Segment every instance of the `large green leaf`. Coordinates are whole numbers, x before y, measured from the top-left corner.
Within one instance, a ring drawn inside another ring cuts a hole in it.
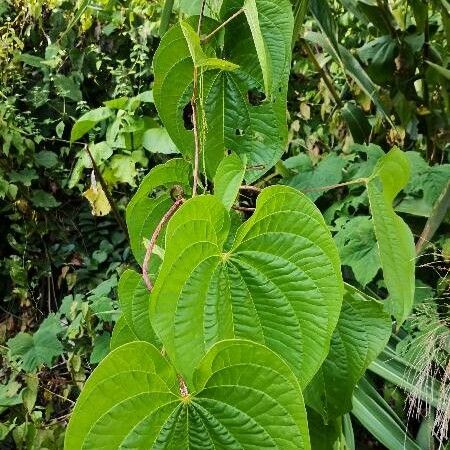
[[[141,342],[127,344],[111,352],[91,375],[78,400],[70,420],[65,439],[65,450],[112,450],[130,448],[137,450],[158,449],[249,449],[270,448],[282,450],[310,450],[306,413],[299,384],[289,367],[275,354],[263,346],[246,341],[221,341],[214,346],[200,363],[195,373],[194,389],[188,395],[180,394],[179,382],[175,371],[152,344]]]
[[[175,158],[155,167],[148,173],[141,183],[137,191],[128,204],[126,212],[126,220],[130,237],[131,248],[138,263],[142,264],[146,252],[144,239],[150,239],[151,235],[163,216],[173,203],[170,193],[170,189],[178,186],[188,194],[190,191],[190,181],[191,167],[189,163],[181,159]],[[164,233],[161,233],[157,243],[162,244]]]
[[[128,269],[120,277],[118,288],[118,297],[124,320],[129,328],[136,337],[134,340],[146,341],[156,345],[159,343],[151,325],[148,312],[150,301],[150,295],[141,274],[139,274],[133,270]]]
[[[384,278],[390,296],[386,304],[387,309],[397,320],[399,327],[409,314],[414,301],[415,279],[415,255],[414,240],[411,231],[404,221],[394,212],[393,203],[396,196],[407,183],[410,175],[410,167],[409,162],[404,153],[397,148],[393,148],[389,153],[380,158],[367,184],[371,212],[373,217],[374,226],[379,249]]]
[[[219,165],[214,178],[214,195],[218,196],[227,209],[230,209],[237,197],[245,172],[245,163],[235,154],[231,154],[223,159]]]
[[[248,156],[247,180],[252,181],[259,177],[276,163],[283,152],[287,138],[286,115],[286,97],[291,55],[291,45],[293,21],[289,0],[255,0],[257,16],[249,4],[245,5],[253,27],[248,24],[245,14],[241,14],[230,22],[225,29],[223,52],[215,36],[199,50],[198,39],[190,33],[186,41],[186,25],[176,25],[164,35],[154,59],[155,82],[154,87],[154,99],[160,116],[175,144],[186,157],[192,158],[194,151],[194,141],[190,102],[192,96],[194,67],[192,55],[196,58],[200,71],[199,93],[201,97],[198,123],[201,133],[202,149],[207,172],[212,178],[227,149]],[[231,71],[210,67],[203,67],[197,60],[204,61],[221,55],[240,68]],[[225,20],[243,6],[243,0],[227,0],[222,4],[220,20]],[[207,34],[219,25],[215,22],[206,18],[202,24],[202,33]],[[252,34],[258,32],[256,50]],[[270,91],[264,95],[265,88],[264,79]],[[262,54],[267,63],[261,67]],[[272,82],[267,82],[269,69]],[[189,19],[188,23],[194,25],[195,19]]]
[[[152,323],[168,354],[179,371],[183,369],[188,384],[192,384],[192,372],[201,356],[216,342],[223,339],[244,338],[263,343],[286,359],[304,388],[326,357],[331,336],[338,318],[342,300],[343,288],[337,251],[329,231],[319,211],[307,197],[291,188],[283,186],[274,186],[262,190],[253,216],[237,230],[233,244],[228,251],[224,250],[230,226],[230,216],[220,200],[213,196],[199,196],[187,201],[172,218],[167,228],[165,257],[152,294],[151,311]]]
[[[375,300],[366,296],[347,284],[339,320],[333,335],[329,354],[312,381],[307,387],[305,393],[307,404],[323,416],[325,423],[352,410],[352,393],[358,381],[370,364],[382,350],[386,344],[391,333],[391,321],[389,315],[383,311],[383,305]]]

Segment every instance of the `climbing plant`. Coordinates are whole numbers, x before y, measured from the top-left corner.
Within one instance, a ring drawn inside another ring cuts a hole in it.
[[[219,8],[199,9],[200,14],[183,20],[164,34],[154,59],[154,101],[163,124],[182,155],[150,170],[127,207],[126,219],[132,250],[143,274],[127,269],[119,281],[119,298],[122,314],[114,329],[110,353],[94,371],[82,391],[69,422],[65,442],[66,450],[135,448],[142,449],[276,448],[281,449],[346,448],[342,424],[351,408],[355,386],[388,341],[394,323],[398,328],[411,311],[414,293],[414,245],[411,231],[393,209],[393,200],[409,180],[409,161],[397,147],[379,159],[371,174],[349,183],[366,185],[388,298],[383,303],[343,283],[338,249],[320,212],[308,196],[288,186],[271,186],[262,190],[253,184],[280,160],[287,140],[286,101],[294,20],[289,0],[224,0]],[[256,201],[255,207],[240,203],[243,192]],[[330,425],[339,432],[330,434]]]

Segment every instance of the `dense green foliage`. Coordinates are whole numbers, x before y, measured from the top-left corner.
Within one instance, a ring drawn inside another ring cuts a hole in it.
[[[59,449],[66,449],[167,448],[431,449],[446,446],[450,401],[448,298],[449,230],[449,62],[450,8],[447,1],[207,0],[199,27],[200,1],[141,2],[55,0],[51,2],[0,0],[0,204],[1,210],[0,279],[3,295],[0,301],[0,448]]]

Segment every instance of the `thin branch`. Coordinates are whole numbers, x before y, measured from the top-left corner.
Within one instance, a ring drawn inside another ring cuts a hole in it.
[[[197,34],[200,36],[201,27],[204,14],[205,7],[206,3],[206,0],[202,0],[200,11],[200,14],[197,29]]]
[[[426,243],[430,241],[441,224],[445,217],[450,207],[450,182],[448,182],[435,204],[416,245],[416,254],[419,255],[421,254]]]
[[[198,129],[197,116],[197,100],[198,94],[197,90],[198,80],[198,68],[194,65],[193,86],[193,93],[191,101],[192,111],[192,117],[194,137],[194,143],[195,147],[194,156],[193,184],[193,190],[192,194],[193,198],[197,193],[197,190],[199,182],[199,165],[200,145]]]
[[[193,188],[192,197],[196,196],[199,182],[199,166],[200,144],[198,129],[197,116],[198,85],[198,68],[194,63],[193,78],[193,92],[191,100],[192,113],[192,117],[194,137],[194,144],[195,148],[194,153],[193,184]],[[197,34],[200,35],[202,22],[206,0],[202,0],[201,8],[199,17],[197,30]]]
[[[40,387],[44,390],[49,393],[53,396],[57,397],[62,400],[71,404],[71,405],[75,405],[75,402],[68,398],[54,392],[47,388],[41,384]]]
[[[201,38],[201,42],[204,43],[208,42],[211,38],[212,37],[222,29],[229,23],[241,14],[245,10],[241,7],[238,11],[233,14],[215,29],[205,37]]]
[[[232,209],[243,212],[251,212],[255,211],[255,208],[251,207],[245,207],[232,205]]]
[[[158,238],[164,226],[170,219],[177,210],[182,204],[185,200],[183,197],[178,198],[164,215],[159,223],[153,233],[149,244],[147,248],[142,267],[142,275],[146,285],[149,291],[151,292],[153,288],[153,285],[148,273],[148,268],[151,257]]]
[[[129,237],[126,225],[125,224],[115,202],[112,197],[110,193],[107,185],[89,149],[88,145],[85,145],[85,149],[89,156],[95,174],[100,184],[111,207],[114,216],[117,222],[124,233],[129,242]]]
[[[315,56],[311,48],[307,42],[303,40],[303,46],[310,60],[313,64],[319,73],[325,83],[335,102],[339,107],[342,107],[342,103],[341,99],[334,86],[332,82],[325,71],[320,65]]]
[[[331,185],[323,186],[317,188],[305,189],[300,190],[305,193],[316,192],[333,189],[341,187],[343,187],[355,184],[360,184],[367,183],[367,178],[360,178],[358,179],[352,180],[348,182],[345,182]]]
[[[261,188],[251,185],[241,185],[239,189],[242,190],[246,191],[250,191],[258,193],[259,193],[263,190]]]

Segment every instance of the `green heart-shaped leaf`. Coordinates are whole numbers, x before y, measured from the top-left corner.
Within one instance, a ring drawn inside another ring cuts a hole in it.
[[[289,367],[275,354],[263,346],[247,341],[221,341],[214,346],[200,363],[195,373],[194,390],[187,395],[181,391],[177,374],[155,347],[145,342],[134,342],[120,347],[109,354],[91,375],[80,396],[71,417],[65,437],[65,450],[170,449],[247,449],[271,448],[282,450],[310,450],[306,413],[299,384]]]
[[[230,214],[215,196],[199,196],[187,201],[172,218],[167,228],[165,257],[152,294],[151,307],[152,323],[169,356],[179,371],[183,370],[188,385],[192,383],[193,371],[199,360],[214,343],[223,339],[242,338],[262,343],[283,357],[290,365],[303,387],[309,382],[325,358],[333,330],[337,322],[342,300],[343,290],[338,253],[330,233],[319,211],[307,197],[292,188],[281,186],[274,186],[263,190],[258,198],[255,214],[238,229],[230,251],[223,250],[230,228]]]

